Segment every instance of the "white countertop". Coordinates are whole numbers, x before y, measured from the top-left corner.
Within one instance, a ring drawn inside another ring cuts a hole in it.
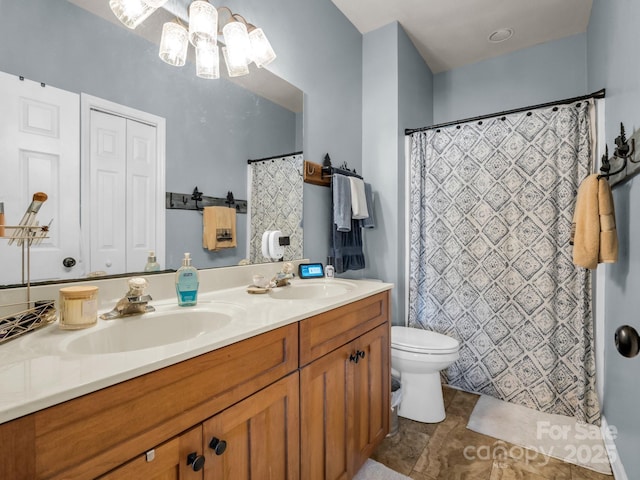
[[[349,284],[350,291],[333,297],[298,300],[277,299],[267,294],[248,294],[245,286],[199,293],[198,305],[194,307],[176,307],[175,298],[151,303],[157,310],[156,315],[163,315],[170,311],[197,311],[217,310],[227,312],[233,319],[213,333],[202,332],[190,339],[155,347],[105,354],[84,354],[70,352],[70,345],[81,342],[80,338],[114,326],[114,322],[134,322],[143,317],[137,316],[107,321],[99,320],[96,326],[83,330],[65,331],[58,328],[57,322],[0,345],[0,424],[4,422],[179,362],[352,302],[393,288],[391,284],[374,281],[334,279],[313,281]],[[295,279],[291,289],[310,281]],[[151,318],[155,313],[143,314]]]

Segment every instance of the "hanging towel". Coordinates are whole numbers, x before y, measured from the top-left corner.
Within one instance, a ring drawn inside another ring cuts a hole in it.
[[[352,219],[350,232],[341,232],[337,230],[336,225],[333,225],[332,232],[332,246],[331,250],[332,264],[334,266],[336,273],[342,273],[348,270],[357,270],[365,268],[365,259],[363,251],[362,233],[359,223],[361,221]]]
[[[598,174],[592,174],[585,179],[579,187],[573,219],[570,242],[573,246],[573,261],[576,265],[590,269],[595,269],[598,263],[613,263],[617,261],[618,249],[617,234],[615,224],[615,215],[610,187],[606,179],[598,179]]]
[[[352,219],[364,219],[369,217],[366,200],[364,183],[362,179],[355,177],[349,177],[351,194],[351,199]]]
[[[348,177],[344,175],[334,174],[332,181],[333,222],[339,232],[347,232],[351,230],[351,185]]]
[[[226,248],[234,248],[237,246],[236,235],[236,210],[233,208],[213,206],[215,207],[205,207],[203,211],[203,247],[211,251],[215,251]]]
[[[360,224],[362,228],[375,228],[374,214],[373,201],[373,194],[371,185],[369,183],[365,183],[364,186],[365,194],[367,209],[369,216],[366,218],[360,220]]]

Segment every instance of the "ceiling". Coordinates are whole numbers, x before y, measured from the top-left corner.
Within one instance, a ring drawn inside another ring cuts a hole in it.
[[[588,24],[593,0],[331,0],[363,35],[398,20],[434,74],[538,44],[585,32]],[[501,43],[490,43],[487,38],[493,31],[508,27],[514,30],[513,38]]]

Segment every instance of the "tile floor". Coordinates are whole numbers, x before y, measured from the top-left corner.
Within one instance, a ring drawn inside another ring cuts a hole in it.
[[[398,435],[386,438],[373,455],[373,459],[415,480],[613,480],[612,476],[605,475],[532,452],[502,441],[471,431],[465,427],[479,396],[449,388],[444,386],[443,391],[447,418],[439,424],[425,424],[400,418],[400,431]]]

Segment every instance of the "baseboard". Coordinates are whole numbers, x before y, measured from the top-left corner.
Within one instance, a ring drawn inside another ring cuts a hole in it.
[[[617,450],[614,439],[608,437],[609,427],[604,414],[601,418],[601,430],[603,438],[610,460],[612,472],[615,480],[629,480]]]

